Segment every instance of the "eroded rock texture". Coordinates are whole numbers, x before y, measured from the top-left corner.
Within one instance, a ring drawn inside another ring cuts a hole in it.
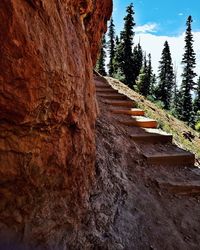
[[[87,205],[89,191],[93,180],[95,153],[94,128],[96,116],[95,97],[92,69],[96,59],[101,36],[106,28],[106,23],[111,14],[112,6],[111,0],[59,0],[0,0],[0,144],[0,229],[5,245],[22,242],[23,244],[45,246],[54,249],[64,249],[73,241],[81,219]]]

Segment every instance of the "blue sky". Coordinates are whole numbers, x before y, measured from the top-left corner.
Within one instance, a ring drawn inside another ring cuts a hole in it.
[[[135,31],[134,44],[136,44],[140,41],[142,48],[147,53],[151,53],[152,59],[152,64],[154,72],[157,73],[158,65],[163,47],[164,42],[167,40],[170,46],[173,63],[177,70],[179,85],[181,81],[182,66],[181,62],[184,51],[185,42],[184,41],[187,17],[192,14],[193,20],[192,27],[194,38],[194,49],[196,53],[196,63],[197,61],[196,72],[199,77],[200,75],[200,13],[199,15],[200,7],[200,0],[131,0],[133,1],[125,0],[113,0],[114,2],[113,16],[117,35],[123,28],[123,18],[126,13],[126,7],[132,2],[133,2],[135,13],[134,17],[136,22]]]
[[[137,26],[142,26],[146,24],[157,24],[153,32],[156,32],[157,35],[161,35],[174,36],[181,34],[185,29],[185,23],[188,16],[192,15],[194,21],[193,24],[193,31],[200,31],[200,20],[199,16],[200,4],[200,0],[166,0],[168,1],[160,0],[135,0],[131,1],[127,0],[114,0],[114,9],[113,16],[115,21],[117,33],[123,28],[123,18],[125,15],[126,6],[128,6],[132,1],[134,6],[135,12],[135,21]]]

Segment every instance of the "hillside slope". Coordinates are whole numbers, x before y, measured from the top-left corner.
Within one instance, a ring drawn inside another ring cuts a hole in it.
[[[196,164],[200,166],[200,134],[188,126],[183,122],[177,119],[173,116],[164,110],[163,110],[157,106],[153,103],[149,101],[141,95],[127,87],[126,85],[115,79],[108,77],[106,78],[113,88],[117,89],[120,93],[123,93],[132,99],[136,100],[138,107],[142,108],[145,112],[147,116],[157,120],[161,129],[173,135],[173,142],[180,147],[194,153],[196,157]]]
[[[96,125],[96,143],[97,147],[96,164],[96,183],[90,196],[90,210],[83,222],[82,230],[78,236],[73,249],[97,249],[120,250],[124,249],[128,250],[159,249],[199,249],[200,242],[200,238],[199,234],[200,226],[199,218],[200,214],[200,194],[199,185],[200,171],[196,168],[190,168],[183,166],[163,165],[157,166],[153,166],[147,163],[141,153],[140,148],[129,136],[130,128],[123,126],[117,122],[115,116],[109,111],[109,107],[105,100],[97,94],[97,98],[99,109],[99,114]],[[106,83],[105,79],[97,77],[96,84]],[[116,87],[120,83],[114,82],[115,80],[109,79],[109,83]]]

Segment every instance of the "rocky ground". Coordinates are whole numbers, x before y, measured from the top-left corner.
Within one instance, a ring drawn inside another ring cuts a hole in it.
[[[197,168],[176,167],[168,165],[154,167],[148,164],[143,155],[144,150],[152,150],[151,146],[136,144],[130,137],[131,128],[118,123],[115,116],[108,111],[108,105],[103,102],[102,98],[97,97],[99,113],[96,121],[96,100],[92,69],[96,61],[102,35],[106,30],[106,24],[112,13],[112,0],[68,0],[62,1],[48,0],[0,0],[0,20],[2,27],[0,31],[0,184],[0,250],[42,249],[53,250],[71,250],[166,249],[199,249],[200,241],[200,217],[199,172]],[[194,150],[198,149],[198,138],[194,137],[190,145]],[[111,80],[110,84],[117,87],[118,83]],[[156,107],[149,107],[154,112]]]
[[[145,249],[164,250],[181,250],[198,250],[200,245],[200,190],[199,186],[200,172],[198,168],[189,168],[182,166],[174,166],[165,164],[161,166],[153,166],[148,164],[141,153],[141,145],[135,143],[130,137],[130,132],[135,129],[118,124],[114,115],[108,111],[108,105],[104,103],[102,98],[98,98],[99,113],[96,125],[96,158],[94,182],[86,204],[87,209],[82,216],[81,226],[77,228],[76,215],[73,203],[69,203],[64,195],[50,191],[42,194],[36,192],[31,204],[34,209],[21,234],[13,235],[5,244],[0,246],[0,250],[20,249],[83,250],[141,250]],[[16,213],[15,218],[21,220]],[[148,145],[145,150],[150,150]],[[31,209],[30,205],[27,209]]]
[[[187,183],[192,180],[199,181],[200,175],[200,171],[196,168],[189,168],[182,166],[175,167],[170,165],[160,166],[152,166],[148,165],[141,153],[140,145],[136,144],[129,138],[130,128],[125,127],[118,124],[113,116],[108,110],[108,106],[104,104],[101,98],[98,98],[99,110],[99,116],[97,120],[96,127],[97,158],[96,163],[96,182],[90,198],[90,210],[83,222],[84,234],[79,237],[80,244],[76,249],[125,249],[130,250],[134,249],[138,250],[147,249],[199,249],[200,245],[200,238],[199,234],[200,226],[200,192],[189,189],[181,193],[178,187],[171,190],[169,183]]]

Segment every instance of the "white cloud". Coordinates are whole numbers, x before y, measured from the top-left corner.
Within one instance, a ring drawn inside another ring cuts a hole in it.
[[[183,13],[180,13],[177,15],[182,16],[183,16]]]
[[[155,23],[148,23],[150,24],[146,24],[141,26],[136,26],[134,29],[135,32],[138,33],[153,33],[157,31],[157,29],[158,25]]]
[[[152,34],[144,33],[140,33],[142,34],[136,34],[135,37],[135,44],[137,44],[140,40],[140,43],[144,51],[148,52],[146,53],[151,53],[152,57],[152,65],[155,73],[157,73],[159,62],[163,48],[164,42],[167,40],[169,44],[174,65],[176,65],[178,69],[178,78],[179,84],[181,81],[182,67],[181,62],[184,51],[185,42],[184,41],[185,35],[184,33],[179,36],[175,37],[165,36],[160,36]],[[194,50],[196,53],[196,61],[197,63],[195,71],[199,77],[200,75],[200,49],[198,41],[199,43],[200,32],[195,32],[193,33],[194,37]]]

